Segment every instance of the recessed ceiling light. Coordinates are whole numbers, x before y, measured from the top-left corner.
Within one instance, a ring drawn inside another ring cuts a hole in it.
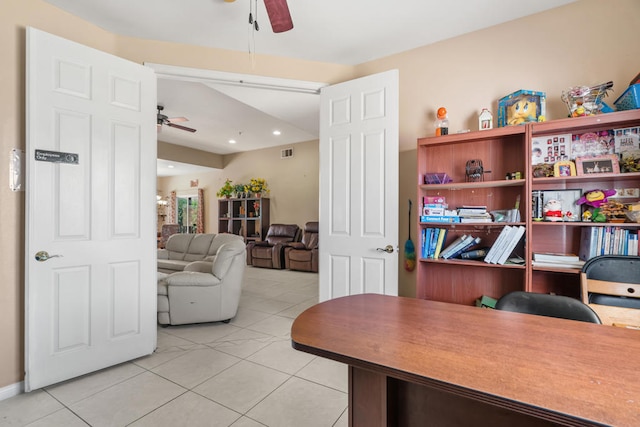
[[[169,165],[166,167],[170,168],[174,168],[174,165]]]
[[[237,143],[236,142],[236,140],[232,139],[228,140],[228,143],[233,144]]]
[[[275,136],[281,135],[281,131],[277,130],[274,130],[273,133],[273,135],[277,135]]]

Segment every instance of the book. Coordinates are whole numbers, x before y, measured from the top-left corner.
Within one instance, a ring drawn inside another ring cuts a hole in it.
[[[562,268],[566,268],[581,269],[586,261],[580,261],[574,262],[550,262],[536,261],[532,261],[532,265],[535,267],[541,267]]]
[[[481,241],[480,237],[474,237],[470,235],[459,244],[457,249],[456,249],[448,255],[447,254],[447,259],[454,258],[458,256],[463,252],[467,251],[477,244]]]
[[[435,251],[434,255],[434,259],[438,259],[442,250],[448,231],[447,229],[441,229],[440,233],[439,233]]]
[[[460,256],[461,259],[480,259],[485,257],[488,252],[490,248],[486,247],[485,248],[481,248],[461,253]]]
[[[510,235],[510,239],[505,246],[505,248],[500,256],[495,263],[503,265],[509,257],[523,236],[526,229],[523,225],[518,227],[513,227],[516,229]]]
[[[473,242],[475,238],[471,235],[467,235],[463,240],[450,251],[441,258],[445,259],[449,259],[452,258],[457,255],[459,255],[464,248],[468,247],[469,243]]]
[[[438,228],[434,228],[432,231],[431,239],[430,240],[428,254],[428,258],[433,259],[434,257],[435,252],[439,234],[444,230],[442,230]]]
[[[579,259],[585,261],[596,256],[597,245],[598,227],[583,227],[581,231],[580,248],[579,246],[578,257]]]
[[[477,217],[473,216],[475,217],[460,217],[460,222],[463,223],[489,223],[493,222],[493,220],[490,216],[488,217]]]
[[[449,257],[449,259],[455,258],[459,256],[460,256],[461,253],[468,251],[473,247],[477,245],[481,242],[481,237],[476,237],[470,236],[469,235],[470,239],[466,239],[463,243],[464,243],[461,247],[453,252]]]
[[[538,261],[547,261],[556,262],[560,261],[565,262],[572,262],[579,261],[579,256],[574,254],[549,253],[533,253],[533,260]]]
[[[506,237],[511,231],[514,227],[507,225],[502,230],[487,254],[484,259],[484,262],[488,263],[492,263],[493,259],[497,258],[501,253],[501,248]]]
[[[468,236],[465,233],[457,238],[441,252],[440,257],[443,258],[447,255],[459,244]]]

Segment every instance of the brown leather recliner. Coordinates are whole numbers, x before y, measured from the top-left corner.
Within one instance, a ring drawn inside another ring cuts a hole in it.
[[[285,262],[285,268],[292,270],[296,270],[312,272],[318,272],[318,242],[319,222],[306,222],[301,242],[288,243],[284,250]]]
[[[295,242],[299,242],[301,237],[301,231],[298,225],[294,224],[272,224],[269,228],[264,241],[254,242],[249,242],[247,246],[247,265],[251,265],[255,267],[278,269],[283,269],[285,264],[284,261],[284,248],[288,243]]]

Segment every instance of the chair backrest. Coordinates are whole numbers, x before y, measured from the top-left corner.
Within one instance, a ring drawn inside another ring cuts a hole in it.
[[[307,249],[313,249],[318,247],[319,223],[317,222],[307,222],[305,225],[304,231],[302,235],[302,242]]]
[[[301,230],[297,224],[272,224],[269,228],[265,239],[269,244],[284,243],[295,242],[300,241],[301,234]]]
[[[246,254],[246,246],[243,240],[239,239],[233,239],[235,240],[230,240],[219,247],[216,257],[212,265],[212,269],[211,271],[213,275],[221,279],[226,276],[233,264],[234,260],[236,260],[236,264],[242,269],[244,269],[244,261]]]
[[[576,299],[564,296],[535,293],[519,291],[515,291],[505,295],[498,300],[495,308],[499,310],[553,317],[580,321],[601,324],[599,317],[589,306]]]
[[[592,258],[584,264],[581,274],[581,296],[582,302],[588,304],[601,318],[605,325],[640,327],[640,257],[636,256],[604,255]]]

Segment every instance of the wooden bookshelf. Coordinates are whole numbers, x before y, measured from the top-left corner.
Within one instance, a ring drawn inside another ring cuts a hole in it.
[[[417,199],[420,205],[423,196],[444,196],[451,209],[463,205],[486,205],[488,211],[512,209],[519,196],[521,223],[438,223],[418,221],[419,237],[423,228],[444,228],[448,230],[445,247],[462,234],[480,235],[483,239],[480,246],[491,246],[505,225],[526,226],[524,242],[516,252],[526,260],[524,265],[498,265],[472,260],[421,259],[418,250],[416,295],[420,298],[471,305],[482,295],[498,298],[511,291],[550,292],[575,297],[579,296],[579,270],[531,266],[532,252],[552,252],[579,253],[581,228],[588,226],[620,226],[637,230],[640,224],[631,223],[541,222],[532,220],[532,191],[539,190],[575,189],[583,191],[599,188],[640,188],[640,173],[625,173],[590,176],[532,178],[531,150],[533,137],[567,133],[576,134],[640,126],[640,109],[588,117],[575,118],[436,137],[420,138],[417,143],[418,180],[417,187]],[[481,182],[465,182],[465,162],[473,159],[482,159],[485,173]],[[424,184],[424,175],[430,173],[446,173],[453,181],[446,184]],[[522,172],[522,179],[508,180],[504,176],[515,171]]]

